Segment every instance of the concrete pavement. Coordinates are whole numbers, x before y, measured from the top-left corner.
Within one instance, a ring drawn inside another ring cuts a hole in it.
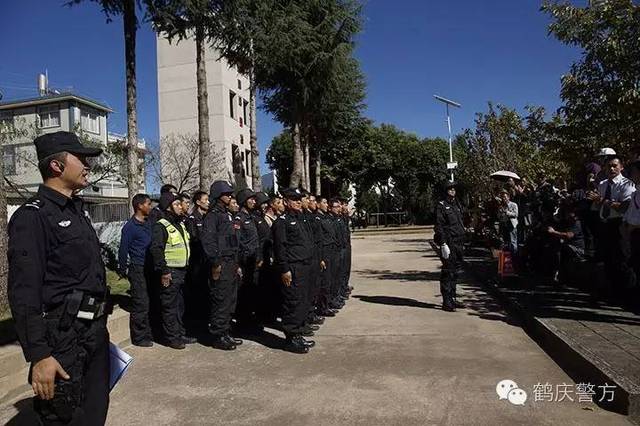
[[[200,425],[204,424],[327,425],[357,424],[368,425],[463,425],[542,424],[616,425],[629,424],[623,416],[602,410],[594,404],[565,400],[561,402],[535,402],[533,390],[537,382],[558,385],[574,383],[479,286],[468,283],[461,286],[461,299],[469,306],[455,313],[441,312],[438,282],[439,261],[430,250],[424,235],[382,235],[354,238],[353,297],[337,317],[328,319],[315,338],[317,345],[308,355],[295,355],[280,351],[281,333],[271,330],[257,342],[247,341],[234,352],[223,352],[195,344],[180,352],[157,345],[150,349],[128,347],[136,361],[128,374],[113,392],[108,425]],[[494,387],[502,379],[513,379],[529,396],[523,407],[498,399]],[[0,423],[30,424],[28,410],[18,415],[16,407],[24,409],[29,404],[25,395],[0,411]]]

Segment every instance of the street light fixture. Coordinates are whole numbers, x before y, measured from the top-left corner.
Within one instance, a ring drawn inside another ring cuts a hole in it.
[[[460,108],[462,105],[456,102],[437,95],[433,95],[436,100],[445,104],[446,108],[447,126],[448,126],[449,142],[450,160],[447,165],[447,169],[451,170],[451,174],[450,181],[453,182],[454,180],[454,175],[453,170],[457,167],[457,163],[453,161],[452,144],[452,135],[450,115],[449,110],[449,106]]]

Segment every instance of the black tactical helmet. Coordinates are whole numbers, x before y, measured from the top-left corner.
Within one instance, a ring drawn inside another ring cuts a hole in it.
[[[216,200],[225,194],[233,194],[233,188],[229,182],[221,180],[213,182],[210,188],[210,199]]]
[[[236,195],[236,199],[238,203],[240,206],[244,206],[245,202],[250,198],[256,196],[256,194],[253,190],[249,188],[247,188],[240,190]]]
[[[268,202],[270,198],[265,192],[257,192],[256,195],[256,204],[259,205],[263,204]]]

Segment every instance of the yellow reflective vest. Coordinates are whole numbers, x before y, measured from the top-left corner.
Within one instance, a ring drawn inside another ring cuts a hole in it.
[[[165,219],[160,219],[159,222],[166,228],[168,235],[164,253],[167,266],[175,268],[185,268],[188,264],[190,253],[190,236],[184,224],[180,222],[180,226],[182,229],[182,235],[175,226]]]

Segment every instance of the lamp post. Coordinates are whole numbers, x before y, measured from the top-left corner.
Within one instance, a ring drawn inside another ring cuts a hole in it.
[[[451,122],[450,117],[449,106],[453,106],[459,108],[462,106],[458,103],[453,101],[437,95],[434,95],[434,98],[438,101],[444,103],[446,107],[446,113],[448,130],[449,140],[449,146],[450,160],[447,165],[447,169],[451,170],[451,174],[450,181],[453,182],[454,180],[454,175],[453,170],[457,167],[457,163],[453,162],[452,143],[452,137]]]

